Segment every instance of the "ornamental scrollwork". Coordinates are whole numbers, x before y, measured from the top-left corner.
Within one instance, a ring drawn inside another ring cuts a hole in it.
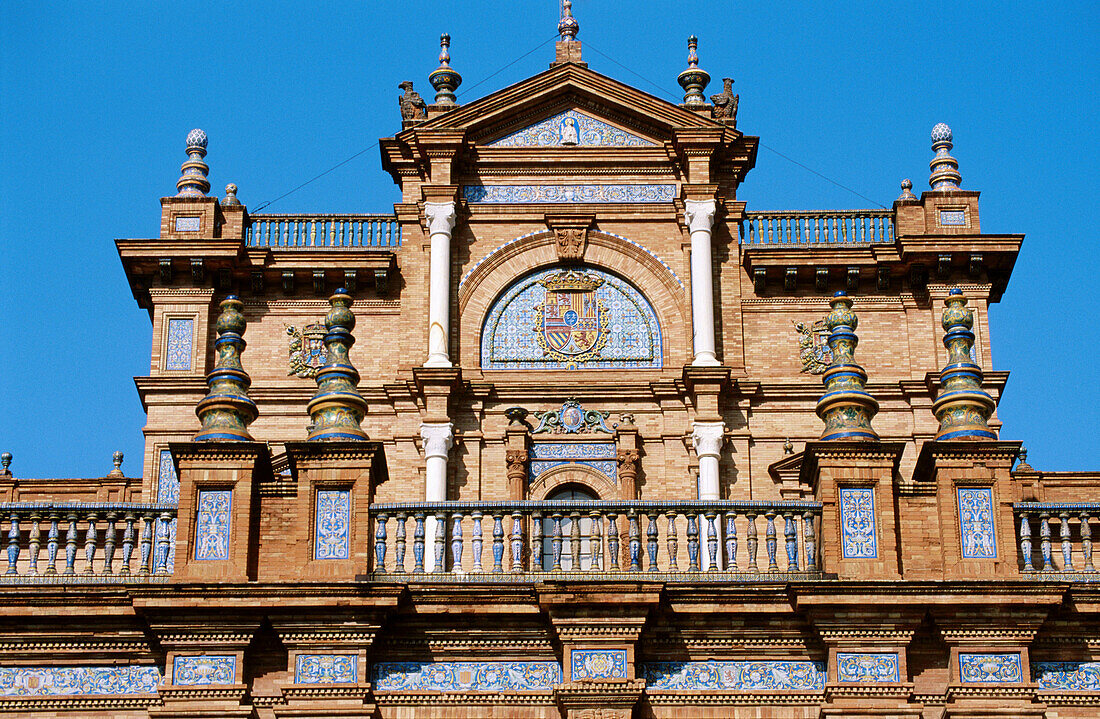
[[[562,434],[604,433],[612,434],[613,430],[607,423],[610,411],[586,410],[576,399],[570,399],[563,403],[560,409],[532,413],[532,416],[540,423],[532,430],[532,434],[549,433]]]

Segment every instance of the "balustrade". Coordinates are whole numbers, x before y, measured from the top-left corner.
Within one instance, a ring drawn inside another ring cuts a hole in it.
[[[1092,531],[1091,522],[1100,520],[1100,503],[1064,504],[1055,503],[1021,502],[1013,505],[1016,518],[1017,540],[1021,570],[1024,574],[1042,577],[1054,574],[1063,575],[1091,575],[1096,574],[1093,558]],[[1058,544],[1056,552],[1053,542],[1056,535]],[[1037,545],[1032,539],[1038,536]]]
[[[665,580],[763,581],[820,576],[819,547],[821,504],[816,502],[665,502],[521,501],[501,503],[439,502],[372,505],[370,513],[375,524],[373,576],[400,577],[407,581],[467,581],[474,578],[490,581],[532,581],[564,575],[596,579],[610,574],[643,573]],[[436,517],[435,566],[428,568],[423,563],[424,526],[428,517]],[[765,539],[766,565],[758,556],[758,526],[762,526]],[[407,562],[406,545],[410,522],[414,539],[413,562]],[[487,533],[492,549],[492,562],[485,562],[481,556]]]
[[[304,215],[282,214],[259,214],[250,216],[251,225],[246,229],[245,244],[250,247],[266,247],[282,249],[308,249],[368,247],[383,248],[401,246],[401,230],[393,215],[357,215],[316,214]]]
[[[0,522],[7,522],[7,566],[0,578],[2,582],[75,582],[111,579],[122,581],[145,581],[170,574],[171,535],[170,526],[176,515],[176,507],[171,505],[128,503],[25,503],[0,503]],[[138,559],[135,564],[135,548]]]
[[[750,244],[799,244],[822,243],[835,244],[892,242],[894,238],[893,212],[889,210],[852,210],[848,211],[797,211],[747,212],[740,226],[741,243]]]

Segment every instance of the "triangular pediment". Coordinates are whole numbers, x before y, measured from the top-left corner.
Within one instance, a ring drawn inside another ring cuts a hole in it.
[[[572,108],[484,144],[489,147],[652,147],[658,143]]]

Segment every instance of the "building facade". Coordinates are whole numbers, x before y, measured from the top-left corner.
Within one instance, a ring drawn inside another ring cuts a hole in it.
[[[230,184],[223,199],[210,195],[205,133],[192,130],[176,195],[163,198],[159,237],[116,241],[134,297],[154,327],[149,375],[135,379],[148,419],[142,477],[128,478],[117,465],[105,478],[75,480],[19,478],[6,456],[0,486],[8,566],[0,581],[0,711],[29,716],[174,717],[1041,717],[1100,717],[1100,596],[1090,540],[1100,521],[1100,473],[1037,472],[1023,460],[1020,442],[1001,439],[995,407],[1009,373],[992,372],[988,309],[1005,291],[1023,236],[982,233],[977,191],[962,189],[947,125],[933,128],[929,189],[918,197],[907,179],[890,210],[751,211],[736,191],[756,160],[758,139],[739,130],[731,79],[711,97],[691,38],[683,104],[668,103],[588,69],[567,0],[549,70],[461,107],[445,35],[431,104],[402,82],[401,131],[380,142],[382,164],[402,195],[391,215],[251,215]]]

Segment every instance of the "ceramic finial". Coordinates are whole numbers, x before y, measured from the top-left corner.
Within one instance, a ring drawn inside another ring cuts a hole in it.
[[[177,197],[205,197],[210,188],[210,184],[207,178],[209,168],[203,159],[206,155],[208,139],[204,131],[196,128],[189,132],[186,139],[188,159],[181,165],[181,176],[177,182]]]
[[[558,30],[562,41],[568,42],[575,41],[579,31],[579,22],[573,17],[571,8],[572,4],[571,0],[564,0],[562,7],[560,20],[558,26]]]
[[[317,392],[306,407],[312,420],[308,436],[308,441],[361,441],[369,439],[360,425],[366,413],[367,405],[357,389],[360,376],[348,357],[349,351],[355,341],[352,332],[356,324],[355,315],[351,308],[352,298],[346,289],[340,288],[329,298],[330,308],[325,320],[326,334],[323,340],[327,351],[327,362],[316,372]]]
[[[441,49],[439,57],[440,66],[430,74],[429,81],[436,90],[434,104],[438,106],[451,107],[456,105],[455,91],[460,85],[462,81],[461,75],[450,66],[450,57],[449,48],[451,39],[448,33],[442,33],[440,41]]]
[[[941,323],[945,331],[943,342],[948,352],[947,363],[940,374],[941,390],[931,409],[941,424],[934,440],[995,440],[998,436],[986,424],[996,407],[995,401],[981,388],[982,371],[971,356],[975,336],[972,330],[974,319],[973,311],[967,308],[967,299],[958,288],[949,291]]]
[[[698,66],[699,60],[697,51],[698,43],[698,38],[693,34],[688,40],[688,68],[681,72],[677,78],[678,82],[685,91],[684,104],[691,106],[702,106],[706,104],[706,99],[703,93],[710,80],[709,74]]]
[[[948,153],[953,147],[953,135],[949,126],[944,123],[938,123],[933,128],[931,133],[932,149],[936,154],[930,162],[931,173],[929,183],[932,190],[948,190],[959,189],[961,178],[958,168],[958,161]]]
[[[833,357],[823,376],[825,391],[817,403],[816,412],[825,423],[825,429],[820,439],[824,441],[878,441],[878,436],[871,426],[871,421],[879,409],[878,403],[865,389],[867,374],[854,358],[854,352],[858,343],[858,338],[855,332],[859,321],[852,309],[852,300],[845,291],[837,291],[831,301],[832,310],[824,321],[830,332],[828,343]]]
[[[909,201],[918,199],[912,191],[913,184],[910,179],[907,178],[902,180],[901,187],[902,192],[897,199],[897,201]]]
[[[241,363],[241,354],[247,345],[242,337],[247,324],[243,313],[244,305],[236,295],[228,295],[220,304],[221,311],[216,324],[218,336],[215,341],[216,361],[215,367],[206,377],[209,390],[205,398],[197,404],[196,413],[202,424],[202,429],[194,436],[194,441],[253,441],[247,426],[256,419],[258,412],[256,405],[246,394],[251,382]]]

